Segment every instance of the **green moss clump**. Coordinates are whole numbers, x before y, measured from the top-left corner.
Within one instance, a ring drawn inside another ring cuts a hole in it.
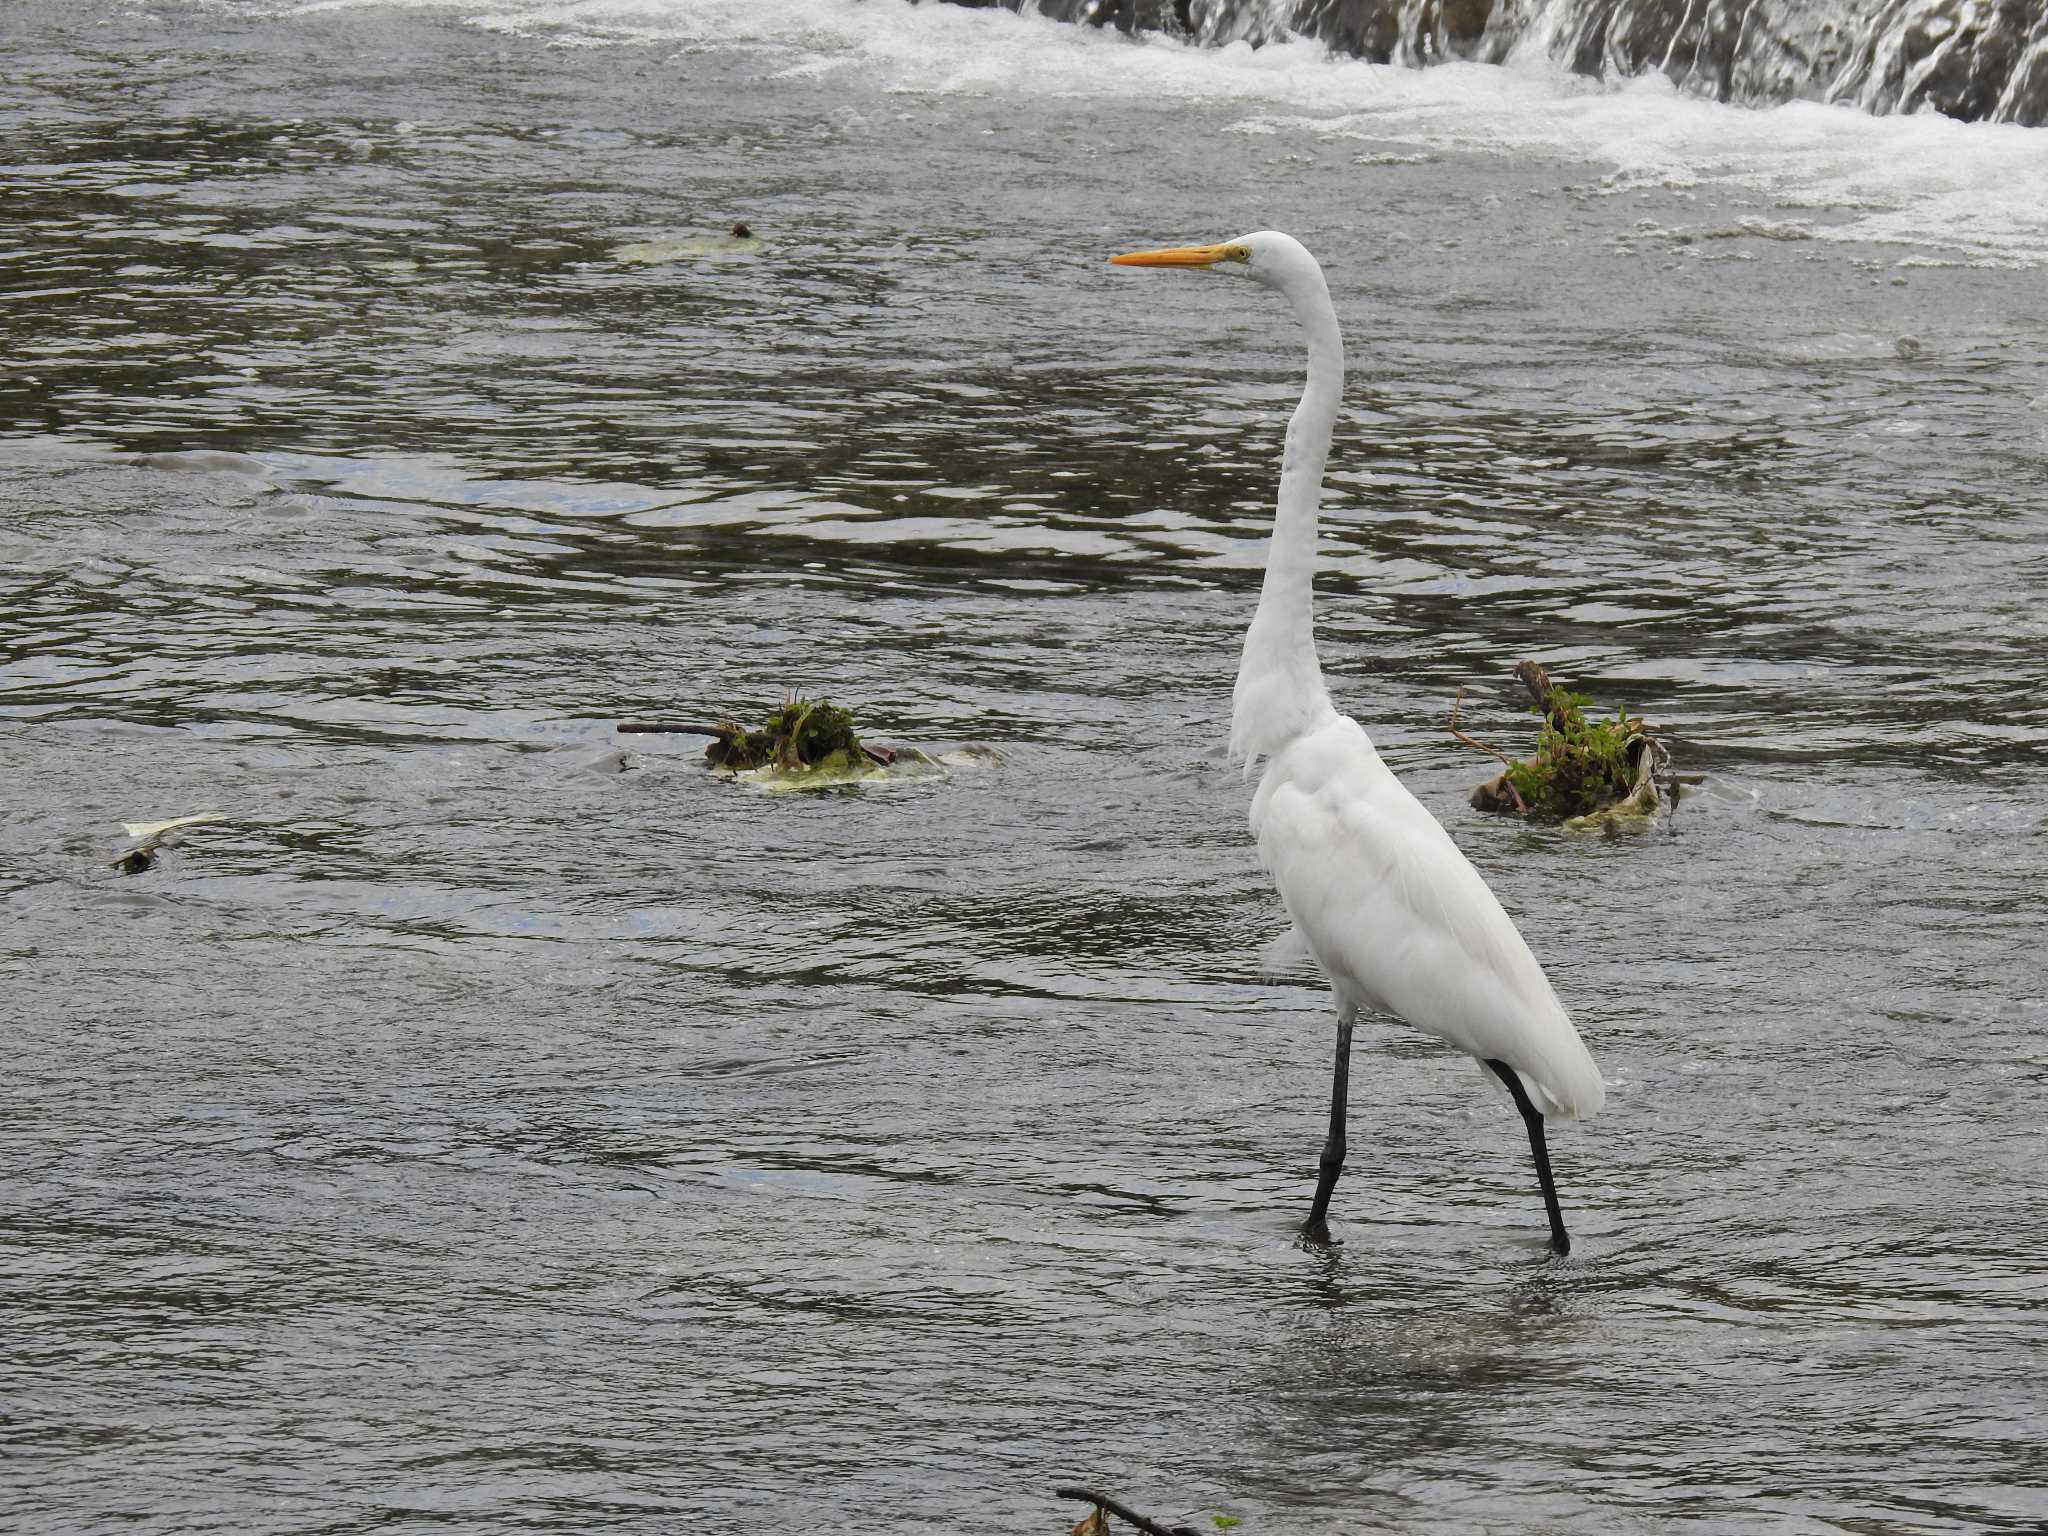
[[[1531,710],[1544,715],[1534,758],[1513,763],[1505,775],[1533,816],[1560,820],[1587,814],[1630,795],[1637,779],[1636,761],[1630,747],[1645,735],[1645,721],[1620,708],[1611,719],[1588,721],[1585,712],[1592,700],[1567,689],[1553,688],[1547,710],[1535,705]]]
[[[850,769],[863,762],[865,754],[850,713],[824,699],[813,701],[793,696],[759,729],[749,730],[730,720],[718,722],[718,734],[706,749],[706,758],[713,766],[734,770],[772,767],[788,773],[820,768]]]
[[[1614,831],[1624,826],[1645,824],[1660,806],[1660,782],[1676,799],[1678,778],[1668,772],[1669,754],[1645,720],[1619,708],[1610,720],[1588,720],[1589,698],[1556,686],[1537,662],[1524,660],[1513,669],[1535,702],[1532,712],[1544,718],[1534,755],[1519,762],[1457,729],[1457,707],[1453,706],[1451,732],[1463,743],[1501,759],[1507,769],[1474,790],[1470,801],[1476,810]]]

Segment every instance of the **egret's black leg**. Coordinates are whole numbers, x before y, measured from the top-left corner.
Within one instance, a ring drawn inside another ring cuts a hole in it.
[[[1320,1161],[1318,1183],[1311,1212],[1303,1227],[1304,1234],[1318,1242],[1329,1242],[1326,1212],[1346,1156],[1346,1115],[1348,1096],[1348,1066],[1356,1011],[1348,1006],[1340,1006],[1333,1073],[1329,1130]]]
[[[1488,1059],[1484,1063],[1507,1087],[1526,1125],[1551,1228],[1551,1248],[1560,1255],[1570,1253],[1570,1240],[1563,1221],[1547,1152],[1543,1115],[1535,1109],[1516,1073],[1501,1060]]]

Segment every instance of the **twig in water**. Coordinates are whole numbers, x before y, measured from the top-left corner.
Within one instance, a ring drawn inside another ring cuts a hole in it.
[[[1167,1527],[1139,1514],[1112,1497],[1092,1490],[1078,1487],[1062,1487],[1055,1490],[1056,1496],[1063,1499],[1085,1502],[1106,1510],[1150,1536],[1201,1536],[1193,1528],[1185,1526]]]
[[[1451,733],[1456,739],[1501,761],[1507,769],[1512,770],[1516,764],[1505,754],[1459,730],[1456,723],[1462,702],[1463,691],[1461,687],[1454,700],[1448,727]],[[1508,776],[1504,773],[1500,781],[1514,801],[1518,813],[1524,816],[1529,814],[1528,807]]]
[[[622,734],[686,734],[713,737],[720,737],[731,734],[731,727],[694,722],[630,721],[618,724],[615,729]]]

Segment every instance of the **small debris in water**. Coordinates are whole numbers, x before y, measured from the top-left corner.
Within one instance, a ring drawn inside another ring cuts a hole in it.
[[[164,835],[176,829],[225,819],[223,813],[209,811],[164,821],[148,823],[123,823],[124,831],[130,837],[153,843],[160,841]]]
[[[125,874],[137,874],[147,871],[155,865],[158,852],[167,842],[176,843],[172,834],[188,827],[225,820],[224,813],[209,811],[158,822],[124,823],[123,828],[127,836],[137,840],[136,845],[110,861],[110,866]]]

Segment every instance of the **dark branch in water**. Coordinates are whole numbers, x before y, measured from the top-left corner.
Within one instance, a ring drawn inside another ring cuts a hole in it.
[[[620,723],[615,729],[622,734],[686,734],[710,737],[720,737],[727,733],[727,726],[696,722],[632,721]]]
[[[1055,1489],[1056,1496],[1063,1499],[1089,1503],[1112,1514],[1151,1536],[1200,1536],[1193,1528],[1185,1526],[1164,1526],[1134,1511],[1114,1498],[1090,1489],[1075,1487],[1063,1487]]]
[[[1501,761],[1506,769],[1514,768],[1514,761],[1497,749],[1461,731],[1457,724],[1459,710],[1462,704],[1463,689],[1461,687],[1454,701],[1449,722],[1449,729],[1454,738]],[[1528,807],[1511,782],[1504,775],[1501,782],[1513,798],[1517,813],[1524,816],[1528,815]]]

